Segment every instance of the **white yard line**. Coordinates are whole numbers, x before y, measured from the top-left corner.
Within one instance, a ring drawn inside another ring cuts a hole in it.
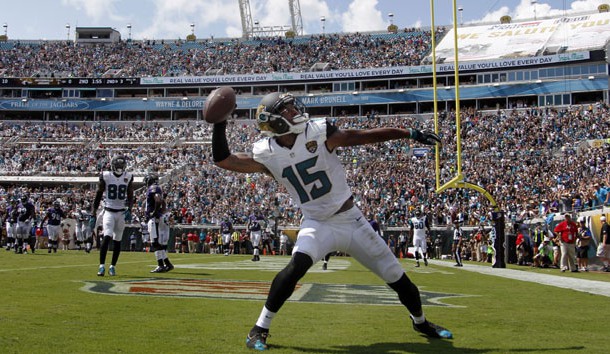
[[[610,297],[610,282],[599,281],[556,275],[551,275],[504,268],[493,268],[490,266],[485,266],[469,264],[464,264],[464,266],[455,269],[463,270],[511,279],[536,283],[551,286],[579,291],[603,296]],[[431,264],[453,268],[453,262],[434,260],[429,260]]]

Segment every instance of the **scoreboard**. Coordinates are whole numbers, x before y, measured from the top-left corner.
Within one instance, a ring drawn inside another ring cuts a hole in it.
[[[58,88],[81,87],[90,87],[94,88],[107,87],[135,87],[140,86],[140,78],[71,78],[35,77],[29,78],[0,78],[0,87],[22,88],[33,87],[54,87]]]

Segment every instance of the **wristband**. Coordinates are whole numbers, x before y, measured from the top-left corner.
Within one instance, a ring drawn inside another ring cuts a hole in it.
[[[418,139],[421,134],[418,130],[411,128],[409,128],[409,134],[411,139],[416,140]]]

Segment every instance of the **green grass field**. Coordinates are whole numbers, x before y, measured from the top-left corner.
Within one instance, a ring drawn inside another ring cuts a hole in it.
[[[264,303],[264,294],[277,270],[288,261],[288,257],[263,257],[261,262],[251,262],[249,256],[170,254],[177,269],[160,275],[148,273],[155,265],[153,254],[122,252],[116,277],[97,277],[98,252],[88,254],[76,251],[60,251],[56,254],[19,255],[2,250],[0,254],[0,325],[0,353],[246,353],[245,336],[256,320]],[[302,281],[301,285],[273,322],[268,342],[272,353],[608,353],[608,341],[609,297],[436,265],[414,269],[412,261],[402,260],[407,273],[419,287],[426,302],[425,311],[429,319],[451,329],[456,337],[452,340],[429,340],[412,330],[407,312],[378,278],[350,258],[337,257],[331,259],[328,272],[321,271],[321,264],[316,264]],[[556,270],[536,270],[510,266],[533,275],[537,273],[558,275],[557,281],[576,279],[610,281],[610,273],[591,273],[563,274]]]

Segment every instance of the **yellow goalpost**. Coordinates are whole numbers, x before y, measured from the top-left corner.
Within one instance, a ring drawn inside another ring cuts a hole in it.
[[[492,195],[486,190],[480,186],[465,181],[462,171],[461,138],[460,96],[459,74],[458,61],[458,34],[457,9],[456,0],[452,0],[453,5],[452,9],[454,30],[453,32],[454,38],[454,63],[456,118],[456,166],[457,174],[449,181],[440,186],[440,149],[436,149],[435,163],[436,183],[436,193],[440,193],[451,188],[465,188],[474,190],[480,193],[488,199],[494,211],[499,211],[500,209]],[[436,58],[436,41],[434,0],[430,0],[431,26],[432,65],[433,83],[433,97],[434,125],[435,133],[439,134],[438,115],[437,79]]]

